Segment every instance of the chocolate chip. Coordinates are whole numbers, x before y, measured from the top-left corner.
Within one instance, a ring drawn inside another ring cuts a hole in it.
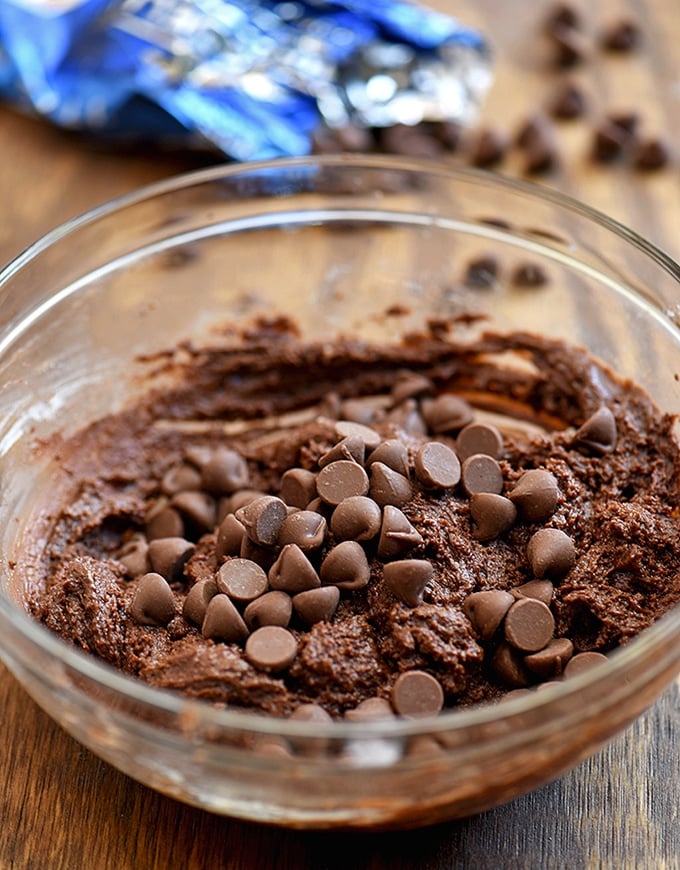
[[[491,663],[493,670],[506,684],[515,689],[528,687],[532,682],[532,677],[525,667],[522,654],[507,643],[500,643],[492,657]]]
[[[335,424],[335,430],[340,438],[347,438],[351,436],[359,436],[362,440],[367,451],[369,451],[377,447],[381,440],[380,435],[374,430],[367,426],[347,420],[338,420]]]
[[[622,112],[615,112],[611,113],[607,116],[607,120],[621,129],[629,140],[633,140],[639,124],[639,116],[637,112],[631,111],[624,111]]]
[[[340,599],[340,589],[336,586],[326,586],[316,589],[312,589],[298,593],[292,599],[293,606],[297,614],[308,627],[320,621],[331,621],[336,610]]]
[[[257,563],[267,572],[272,565],[277,557],[277,552],[275,548],[268,546],[261,546],[250,539],[247,534],[244,534],[241,543],[241,549],[239,554],[241,558],[248,559]]]
[[[457,432],[472,422],[473,414],[471,406],[464,400],[450,393],[445,393],[433,399],[424,399],[421,403],[421,412],[428,427],[433,434],[439,434]]]
[[[321,547],[326,537],[327,525],[325,517],[315,511],[301,510],[290,514],[282,524],[279,532],[278,541],[279,545],[295,544],[304,552],[310,552]]]
[[[383,574],[385,584],[392,594],[409,607],[413,608],[419,606],[422,602],[424,590],[432,578],[434,573],[432,565],[429,561],[418,559],[408,559],[386,563]]]
[[[207,492],[199,491],[183,491],[174,495],[171,500],[171,507],[180,513],[186,524],[194,529],[198,535],[212,530],[216,523],[216,502]]]
[[[341,460],[330,463],[320,470],[317,479],[317,491],[320,497],[329,505],[336,506],[342,501],[352,496],[363,496],[368,492],[369,486],[368,476],[363,467],[354,461],[346,460]]]
[[[283,591],[277,590],[272,590],[251,601],[245,609],[243,616],[248,627],[251,631],[266,625],[277,625],[283,627],[287,627],[291,619],[293,607],[291,597]]]
[[[151,572],[144,575],[139,579],[130,608],[130,615],[139,625],[165,626],[175,617],[175,600],[172,590],[164,578],[158,573]]]
[[[418,436],[426,434],[426,425],[420,413],[418,402],[414,399],[410,398],[391,408],[383,417],[383,422],[391,424],[407,434]]]
[[[629,134],[619,124],[613,123],[607,119],[600,124],[593,133],[592,152],[592,160],[602,164],[612,163],[622,155],[629,140]]]
[[[370,570],[366,554],[360,544],[354,541],[343,541],[330,550],[323,561],[320,568],[320,578],[324,584],[337,586],[342,589],[355,590],[366,586],[370,578]]]
[[[286,669],[294,660],[297,655],[298,646],[296,638],[291,632],[280,626],[264,626],[255,630],[248,638],[245,645],[245,653],[247,658],[253,666],[259,669],[277,672]]]
[[[400,506],[410,501],[414,493],[413,487],[408,478],[381,462],[374,462],[370,467],[371,474],[369,492],[372,499],[383,508],[387,505]]]
[[[511,282],[515,287],[524,288],[538,288],[544,286],[548,283],[548,275],[541,265],[534,262],[522,262],[517,265],[512,272],[510,278]]]
[[[575,66],[584,60],[587,54],[586,45],[583,35],[572,27],[554,25],[549,34],[552,45],[553,57],[555,65],[563,69]]]
[[[236,517],[244,526],[247,535],[255,544],[268,546],[276,544],[280,528],[287,515],[286,505],[281,499],[274,496],[264,495],[250,502],[236,512]]]
[[[247,462],[240,454],[230,448],[218,448],[201,467],[201,476],[204,488],[210,492],[218,494],[229,494],[247,488],[249,483],[249,472]]]
[[[493,637],[511,606],[515,603],[515,598],[508,592],[501,590],[485,590],[468,595],[463,604],[463,610],[482,640],[488,641]]]
[[[548,580],[532,580],[510,590],[512,595],[517,598],[533,598],[541,601],[549,607],[552,602],[554,591],[554,585]]]
[[[183,615],[186,620],[198,626],[202,625],[209,602],[218,593],[216,581],[212,578],[206,578],[196,582],[189,591],[185,599],[183,607]]]
[[[537,599],[525,598],[515,601],[506,614],[504,622],[504,632],[507,642],[523,652],[536,652],[547,646],[553,635],[555,623],[553,615],[549,607]]]
[[[348,540],[363,541],[370,540],[378,534],[381,528],[382,512],[379,506],[371,499],[364,496],[353,496],[342,501],[335,509],[331,518],[330,529],[338,540]]]
[[[353,709],[345,711],[344,718],[350,721],[373,721],[393,718],[394,714],[392,707],[386,699],[379,697],[371,697],[362,701]]]
[[[219,591],[226,594],[236,603],[243,604],[250,602],[261,595],[267,590],[268,584],[267,575],[261,566],[252,560],[240,558],[232,558],[223,563],[218,571],[215,579]]]
[[[146,573],[148,569],[148,543],[146,537],[140,534],[136,534],[123,544],[116,557],[124,566],[127,572],[133,577]]]
[[[573,82],[568,81],[560,84],[554,93],[549,104],[549,112],[554,118],[562,120],[569,120],[582,117],[585,113],[587,108],[586,99],[581,88]]]
[[[524,663],[527,668],[542,679],[551,679],[561,675],[573,654],[573,643],[567,638],[555,638],[542,650],[524,656]]]
[[[461,463],[474,454],[485,454],[496,459],[500,457],[503,449],[503,439],[501,434],[495,426],[483,423],[470,423],[460,431],[456,440],[456,451]]]
[[[503,476],[501,468],[497,460],[488,455],[480,453],[468,457],[462,464],[461,473],[462,487],[469,496],[479,493],[485,493],[500,494],[503,488]]]
[[[378,557],[385,560],[403,555],[422,543],[422,537],[401,510],[395,506],[387,505],[384,509],[379,541],[377,551]]]
[[[402,716],[411,718],[435,715],[441,711],[444,701],[444,693],[441,685],[435,677],[425,671],[413,670],[400,674],[393,685],[391,695],[391,702],[395,712]]]
[[[347,420],[369,426],[372,424],[375,419],[377,410],[375,399],[369,398],[359,398],[355,399],[346,399],[342,401],[340,413],[343,418]]]
[[[462,125],[456,121],[448,120],[432,122],[431,127],[432,133],[444,146],[450,152],[456,151],[461,141],[463,129]]]
[[[578,10],[571,5],[562,3],[556,5],[550,12],[546,19],[545,28],[546,33],[550,33],[556,28],[569,28],[579,30],[583,24],[581,15]]]
[[[399,439],[390,439],[380,443],[371,453],[366,462],[366,467],[369,468],[374,462],[380,462],[402,475],[408,476],[409,470],[409,462],[407,446]]]
[[[366,448],[364,440],[361,435],[351,435],[344,438],[326,452],[319,458],[318,465],[322,468],[337,461],[353,461],[363,466]]]
[[[560,492],[557,480],[551,472],[543,469],[531,469],[523,473],[509,493],[509,497],[514,503],[523,519],[529,522],[542,522],[546,520],[555,512],[560,496]]]
[[[316,473],[303,468],[291,468],[284,472],[281,479],[280,498],[288,505],[304,509],[316,495]]]
[[[427,442],[420,446],[416,454],[414,462],[415,472],[419,482],[427,489],[445,489],[454,488],[461,478],[461,466],[458,456],[451,448],[440,442]]]
[[[575,434],[573,444],[578,448],[597,455],[602,455],[610,452],[615,448],[618,436],[616,420],[610,409],[604,405],[597,409],[579,428]]]
[[[153,571],[159,574],[169,582],[179,581],[182,577],[183,569],[185,564],[194,552],[195,548],[191,542],[181,537],[168,537],[154,540],[149,543],[148,554],[150,565]]]
[[[516,137],[517,144],[524,152],[524,171],[532,174],[544,172],[555,168],[558,162],[558,157],[553,128],[547,118],[542,114],[536,114],[527,120],[520,129]]]
[[[613,52],[620,53],[624,53],[633,51],[638,48],[641,40],[641,32],[636,22],[629,19],[622,19],[611,24],[605,28],[600,37],[600,43],[603,49]]]
[[[533,534],[527,545],[527,555],[535,577],[540,578],[560,579],[566,576],[574,565],[576,560],[576,551],[573,539],[561,530],[552,528],[544,528]]]
[[[495,286],[497,281],[499,268],[497,259],[491,255],[485,255],[472,260],[467,265],[464,280],[465,285],[472,288],[482,288],[486,289]]]
[[[201,629],[203,638],[230,643],[242,643],[249,634],[247,626],[234,604],[226,594],[217,594],[208,603]]]
[[[499,164],[504,159],[508,145],[507,139],[500,131],[490,128],[485,128],[477,131],[470,145],[470,162],[475,166],[481,168],[488,168]]]
[[[639,170],[646,171],[655,171],[666,167],[670,161],[671,157],[670,149],[666,142],[660,139],[647,139],[636,144],[632,158],[634,167]]]
[[[578,676],[608,661],[607,656],[601,653],[592,651],[578,653],[573,656],[566,665],[564,669],[564,677],[567,678]]]
[[[228,514],[222,521],[218,529],[216,537],[215,554],[218,560],[228,556],[235,556],[240,554],[245,533],[245,529],[242,523],[232,514]]]
[[[411,398],[417,398],[432,393],[434,389],[432,381],[427,377],[421,374],[409,371],[399,371],[391,388],[391,393],[393,404],[399,404],[406,399]]]
[[[512,501],[498,493],[485,491],[472,492],[470,499],[470,511],[472,522],[472,537],[482,542],[490,541],[508,531],[516,521],[517,511]]]
[[[382,149],[389,153],[429,159],[439,157],[443,152],[443,144],[419,125],[412,126],[403,124],[396,124],[381,130],[380,143]]]
[[[240,509],[266,494],[262,491],[250,489],[243,489],[237,491],[224,499],[225,513],[235,513]]]
[[[280,590],[293,594],[314,588],[319,587],[321,582],[317,573],[310,561],[298,545],[291,543],[284,546],[269,571],[269,582],[272,588]]]
[[[368,152],[375,149],[375,141],[370,130],[355,124],[349,124],[341,127],[330,128],[326,126],[318,127],[314,132],[312,140],[313,154],[334,154],[346,152]]]
[[[181,463],[169,469],[164,475],[161,481],[161,490],[167,495],[173,495],[178,492],[185,490],[196,490],[201,488],[201,474],[194,466],[187,463]]]
[[[146,536],[149,541],[161,538],[176,537],[184,537],[184,523],[180,514],[177,510],[166,506],[165,508],[152,514],[145,524],[145,532]]]

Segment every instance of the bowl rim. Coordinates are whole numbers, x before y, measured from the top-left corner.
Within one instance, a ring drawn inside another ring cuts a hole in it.
[[[24,639],[75,672],[128,699],[169,714],[185,716],[188,712],[196,724],[265,735],[341,739],[366,737],[399,738],[464,730],[512,719],[521,714],[536,711],[579,694],[606,678],[620,676],[623,680],[632,664],[649,649],[680,635],[680,605],[676,605],[642,633],[608,654],[608,661],[561,683],[558,691],[535,692],[501,701],[445,710],[435,716],[390,719],[362,722],[343,720],[318,723],[280,718],[242,709],[220,709],[209,702],[192,699],[173,691],[156,688],[70,645],[29,615],[8,596],[0,593],[0,622],[6,620]],[[214,166],[185,172],[148,184],[96,206],[64,222],[45,233],[0,269],[0,292],[13,277],[45,251],[79,229],[137,204],[194,186],[265,171],[326,168],[394,170],[469,182],[503,189],[519,195],[549,203],[598,224],[635,247],[680,282],[680,265],[661,249],[625,225],[573,197],[543,185],[476,168],[451,166],[443,162],[386,155],[353,155],[344,154],[285,158]],[[12,655],[1,650],[2,657],[11,661]]]

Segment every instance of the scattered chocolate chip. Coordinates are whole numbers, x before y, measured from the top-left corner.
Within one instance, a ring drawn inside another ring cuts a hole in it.
[[[236,512],[236,517],[243,525],[247,535],[255,544],[269,546],[277,542],[280,528],[287,516],[286,504],[280,499],[274,496],[264,495],[250,502]]]
[[[391,703],[396,713],[402,716],[411,718],[435,715],[441,711],[444,701],[444,693],[441,685],[435,677],[425,671],[413,670],[402,673],[396,680],[392,688],[391,697]]]
[[[503,449],[503,439],[499,430],[493,425],[473,422],[465,426],[459,433],[456,440],[456,453],[462,463],[469,457],[475,454],[484,454],[497,459],[501,456]]]
[[[385,564],[383,573],[385,585],[393,595],[409,607],[413,608],[419,606],[422,602],[424,590],[434,574],[432,565],[429,561],[420,559],[406,559]]]
[[[444,148],[443,143],[420,125],[411,126],[403,124],[396,124],[381,130],[380,145],[385,152],[421,158],[436,158],[442,155]]]
[[[524,665],[524,656],[517,650],[507,643],[500,643],[492,657],[491,665],[496,674],[509,686],[515,689],[524,688],[530,685],[533,681],[530,673]]]
[[[288,505],[304,509],[316,495],[316,473],[303,468],[291,468],[284,472],[281,479],[280,498]]]
[[[595,162],[603,164],[612,163],[620,157],[630,140],[630,136],[624,128],[606,118],[594,131],[592,145],[592,158]]]
[[[202,625],[209,602],[218,593],[217,584],[213,578],[206,578],[196,582],[189,591],[185,599],[183,607],[183,615],[186,620],[198,626]]]
[[[491,255],[485,255],[470,261],[467,265],[464,278],[465,285],[472,288],[490,288],[496,285],[499,269],[497,259]]]
[[[603,405],[597,410],[579,427],[574,436],[573,444],[578,448],[597,455],[602,455],[610,452],[615,448],[618,436],[616,420],[610,409]]]
[[[582,62],[587,55],[586,41],[581,33],[573,27],[555,25],[550,31],[549,35],[552,45],[553,60],[557,67],[564,69],[573,67]]]
[[[130,615],[139,625],[165,626],[175,617],[175,600],[172,590],[164,578],[158,573],[152,572],[144,575],[140,578],[130,607]]]
[[[421,403],[421,412],[428,427],[433,434],[440,434],[457,432],[472,422],[473,418],[473,411],[470,405],[464,400],[450,393],[444,393],[433,399],[424,399]]]
[[[226,594],[216,594],[208,603],[201,629],[202,635],[207,639],[229,643],[236,643],[241,644],[249,635],[248,629],[237,608]]]
[[[277,672],[286,669],[294,660],[297,655],[297,640],[291,632],[280,626],[273,626],[269,625],[256,629],[248,638],[245,645],[245,653],[247,658],[253,666],[259,669]]]
[[[413,487],[408,478],[381,462],[375,462],[370,467],[371,474],[369,492],[372,499],[383,508],[387,505],[401,506],[410,501],[414,493]]]
[[[366,398],[346,399],[342,401],[341,408],[341,416],[345,419],[354,422],[369,426],[374,422],[378,408],[374,398]]]
[[[353,709],[345,711],[344,718],[350,721],[372,721],[393,718],[394,712],[391,705],[386,699],[379,697],[371,697],[362,701]]]
[[[366,586],[370,578],[370,569],[366,554],[361,545],[354,541],[343,541],[330,550],[322,562],[319,573],[322,582],[327,585],[333,585],[342,589],[355,590]]]
[[[169,469],[164,475],[161,481],[161,489],[165,495],[171,495],[184,490],[196,490],[201,488],[201,475],[197,468],[187,463],[181,463]]]
[[[145,524],[145,532],[146,536],[149,541],[161,538],[174,537],[184,537],[184,523],[180,514],[177,510],[166,506],[165,508],[152,514]]]
[[[235,492],[226,498],[226,513],[235,513],[242,508],[266,494],[262,491],[250,489],[243,489]]]
[[[552,528],[544,528],[533,534],[527,545],[527,555],[535,577],[540,579],[547,578],[555,580],[561,579],[566,576],[574,565],[576,560],[576,552],[573,539],[561,530]]]
[[[327,465],[320,470],[316,482],[318,495],[329,505],[336,506],[342,501],[352,496],[365,496],[369,489],[369,483],[368,476],[364,468],[355,461],[347,460],[338,460]]]
[[[554,585],[548,580],[532,580],[510,590],[512,595],[517,598],[533,598],[541,601],[549,607],[552,603],[554,592]]]
[[[399,404],[394,406],[383,416],[383,423],[389,423],[397,427],[404,433],[416,436],[421,436],[427,433],[426,425],[420,413],[418,402],[410,397]]]
[[[455,121],[448,120],[433,122],[431,125],[432,134],[443,144],[447,151],[454,152],[461,143],[463,128],[461,124]]]
[[[637,23],[630,19],[626,18],[615,22],[606,27],[603,31],[600,37],[600,44],[603,49],[607,51],[619,53],[627,53],[635,50],[639,47],[641,40],[641,31]]]
[[[381,527],[382,513],[381,509],[375,501],[364,496],[352,496],[342,501],[335,509],[331,518],[330,527],[332,532],[338,540],[346,540],[365,541],[370,540],[378,534]]]
[[[335,424],[335,428],[336,432],[340,438],[348,438],[352,436],[358,436],[363,442],[367,452],[377,447],[381,440],[380,436],[376,431],[365,425],[345,420],[338,420]]]
[[[316,511],[300,510],[290,514],[282,524],[279,532],[278,541],[279,545],[295,544],[304,552],[310,552],[321,547],[326,537],[327,525],[325,517]]]
[[[366,467],[369,468],[374,462],[380,462],[402,475],[408,476],[409,472],[409,460],[407,447],[401,439],[390,439],[380,443],[371,453],[366,462]]]
[[[247,488],[249,483],[249,472],[247,462],[240,454],[230,448],[219,448],[210,457],[201,467],[201,475],[203,488],[213,493],[220,494],[229,494]]]
[[[525,598],[515,600],[505,616],[504,625],[504,632],[507,642],[513,647],[524,652],[536,652],[547,646],[553,635],[555,624],[553,615],[549,607],[537,599]]]
[[[411,398],[418,398],[433,392],[434,386],[431,380],[426,376],[410,371],[399,371],[396,376],[395,381],[391,389],[391,394],[394,405],[399,404],[406,399]]]
[[[336,586],[330,585],[301,592],[293,596],[292,603],[296,613],[307,626],[323,621],[331,621],[336,610],[340,599],[340,589]]]
[[[470,498],[470,511],[472,522],[472,536],[477,540],[483,542],[490,541],[508,531],[515,523],[517,516],[517,509],[511,500],[504,496],[494,492],[484,491],[475,491]]]
[[[656,171],[664,168],[669,164],[671,157],[670,149],[666,142],[657,138],[655,139],[648,139],[638,142],[635,146],[632,158],[632,161],[635,168],[642,171]]]
[[[226,594],[235,602],[239,604],[245,604],[260,596],[267,590],[268,584],[267,575],[261,566],[252,560],[240,558],[232,558],[224,562],[218,571],[215,579],[219,592]]]
[[[216,504],[214,498],[206,492],[196,490],[194,491],[183,491],[175,494],[172,498],[170,504],[172,508],[179,512],[186,524],[194,529],[198,535],[212,530],[216,523]]]
[[[272,589],[282,590],[291,595],[320,586],[321,581],[315,569],[305,554],[297,544],[291,543],[284,546],[269,571],[269,583]]]
[[[283,627],[287,627],[292,616],[293,606],[291,596],[280,590],[272,590],[251,601],[245,609],[243,616],[247,626],[252,631],[266,625],[277,625]]]
[[[467,457],[461,466],[461,476],[462,486],[467,495],[471,496],[480,493],[501,494],[504,484],[502,471],[498,461],[489,455],[478,453]]]
[[[524,151],[524,171],[530,174],[536,174],[552,170],[558,164],[558,155],[553,128],[546,116],[540,113],[532,116],[521,126],[516,136],[516,144]]]
[[[485,590],[468,595],[463,604],[463,610],[482,640],[487,641],[492,639],[510,608],[515,602],[515,598],[508,592],[501,590]]]
[[[556,638],[551,640],[545,648],[534,653],[529,654],[524,657],[524,665],[543,680],[555,678],[561,675],[573,654],[573,643],[567,638]]]
[[[578,653],[573,656],[566,665],[564,669],[564,677],[569,678],[577,676],[587,671],[608,661],[607,656],[601,653],[592,651]]]
[[[275,548],[268,546],[261,546],[250,539],[247,534],[244,534],[241,544],[241,549],[239,555],[241,558],[248,559],[257,563],[267,572],[274,562],[277,556],[277,552]]]
[[[503,161],[507,150],[508,144],[506,137],[498,129],[486,128],[477,131],[469,147],[469,158],[472,165],[481,168],[488,168],[497,165]]]
[[[148,542],[145,536],[141,534],[136,534],[126,541],[119,551],[116,558],[123,564],[126,570],[132,577],[136,577],[147,572],[148,568]]]
[[[560,492],[557,480],[551,472],[543,469],[531,469],[523,473],[509,493],[509,497],[514,503],[523,519],[529,522],[542,522],[546,520],[555,512],[560,496]]]
[[[546,33],[550,33],[556,28],[569,28],[579,30],[583,25],[582,18],[580,12],[570,4],[559,3],[550,11],[546,19],[545,26]]]
[[[414,464],[416,476],[421,485],[428,489],[449,489],[455,487],[461,478],[461,466],[458,456],[450,447],[440,442],[427,442],[419,447],[415,457]]]
[[[633,140],[639,124],[639,117],[638,112],[630,111],[611,112],[607,117],[608,121],[621,129],[626,135],[629,140]]]
[[[366,448],[364,440],[362,436],[357,434],[348,436],[342,439],[319,458],[318,465],[322,468],[337,461],[343,460],[355,462],[363,466],[365,456]]]
[[[221,522],[217,532],[216,538],[215,553],[217,558],[221,559],[227,556],[236,556],[240,554],[245,533],[245,529],[242,523],[232,514],[228,514]]]
[[[195,550],[194,544],[181,537],[168,537],[150,541],[148,549],[148,556],[150,565],[153,571],[159,574],[169,582],[175,582],[181,579],[184,566]]]
[[[548,275],[542,266],[534,262],[522,262],[517,265],[512,272],[510,279],[513,286],[523,288],[536,288],[544,286],[548,283]]]
[[[405,554],[422,543],[422,537],[399,508],[388,504],[384,509],[379,541],[377,551],[378,557],[384,560],[395,558]]]
[[[553,117],[560,120],[569,120],[582,117],[586,112],[587,106],[586,99],[582,90],[578,85],[571,81],[567,81],[560,84],[553,94],[548,106],[548,110]]]

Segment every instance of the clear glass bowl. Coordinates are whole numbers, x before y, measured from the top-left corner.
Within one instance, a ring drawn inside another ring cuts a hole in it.
[[[482,173],[399,159],[344,156],[214,168],[160,183],[106,205],[53,231],[8,266],[0,277],[0,473],[1,481],[0,650],[4,661],[32,697],[75,738],[125,773],[168,795],[221,814],[296,827],[406,828],[476,813],[547,782],[592,753],[654,701],[680,668],[680,609],[676,609],[611,657],[609,663],[548,691],[426,719],[322,724],[273,719],[186,700],[129,678],[73,648],[29,618],[20,605],[23,589],[34,581],[29,570],[18,576],[11,566],[26,559],[26,537],[49,527],[49,517],[35,510],[48,468],[36,444],[55,431],[69,433],[128,402],[147,387],[145,358],[188,338],[200,345],[219,321],[245,322],[259,313],[293,315],[304,337],[319,339],[349,332],[383,342],[423,326],[428,319],[478,313],[497,331],[529,330],[583,345],[620,375],[640,383],[664,411],[680,412],[680,333],[677,328],[680,269],[660,251],[620,225],[556,193]],[[551,278],[540,290],[513,288],[503,275],[493,290],[466,289],[460,275],[470,257],[492,253],[507,272],[522,260],[540,264]],[[285,736],[296,750],[289,756],[266,750],[268,735]],[[460,329],[471,336],[478,326],[462,318]],[[384,317],[390,306],[402,316]]]

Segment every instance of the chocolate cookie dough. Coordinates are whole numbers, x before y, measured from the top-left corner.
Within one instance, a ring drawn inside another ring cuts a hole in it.
[[[389,348],[348,340],[317,344],[302,342],[287,321],[262,322],[232,345],[160,356],[158,370],[176,386],[149,393],[142,403],[92,424],[73,438],[50,445],[64,482],[43,506],[56,518],[26,604],[32,614],[68,642],[157,687],[218,703],[284,717],[310,705],[335,718],[390,714],[412,716],[499,699],[512,690],[533,688],[598,663],[680,601],[680,554],[677,546],[680,457],[671,417],[660,413],[639,387],[622,381],[580,349],[529,334],[485,335],[473,345],[456,343],[441,326]]]

